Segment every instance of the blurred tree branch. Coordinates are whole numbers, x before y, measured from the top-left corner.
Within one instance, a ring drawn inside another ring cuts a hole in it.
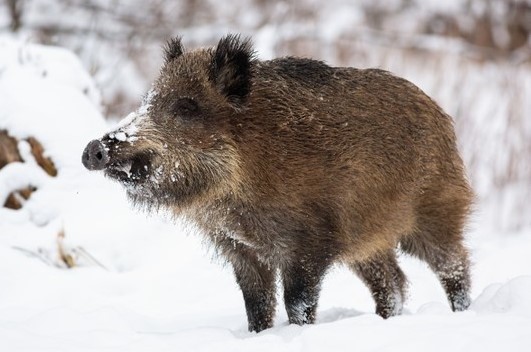
[[[5,0],[8,10],[10,18],[10,23],[9,28],[10,26],[11,31],[16,32],[21,28],[22,24],[22,15],[24,3],[24,0]]]

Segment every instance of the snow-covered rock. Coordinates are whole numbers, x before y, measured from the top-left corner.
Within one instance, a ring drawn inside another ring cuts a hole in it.
[[[65,49],[20,43],[0,36],[0,97],[0,130],[7,130],[10,135],[20,140],[19,150],[25,163],[16,162],[8,165],[0,171],[0,201],[2,205],[8,194],[15,189],[30,184],[38,188],[22,209],[15,211],[0,207],[3,227],[11,223],[29,220],[39,226],[45,225],[56,220],[61,212],[60,205],[64,205],[64,192],[71,189],[83,171],[79,161],[82,149],[89,138],[105,128],[105,123],[100,111],[100,101],[99,92],[75,55]],[[46,154],[53,162],[58,169],[58,177],[49,177],[35,163],[24,139],[33,136],[42,143]]]

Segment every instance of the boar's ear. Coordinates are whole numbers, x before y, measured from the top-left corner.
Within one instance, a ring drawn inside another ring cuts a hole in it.
[[[251,68],[254,58],[254,52],[250,40],[248,39],[241,40],[240,35],[227,35],[220,40],[213,53],[210,77],[212,81],[221,94],[225,95],[229,101],[236,107],[240,107],[245,101],[251,89],[251,84],[252,72]]]
[[[184,46],[182,45],[181,38],[180,36],[179,36],[169,39],[164,47],[164,55],[165,63],[167,64],[182,55],[184,51]]]

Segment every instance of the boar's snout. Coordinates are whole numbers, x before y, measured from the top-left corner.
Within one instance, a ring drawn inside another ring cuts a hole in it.
[[[89,170],[103,170],[109,160],[109,157],[106,149],[104,145],[101,141],[97,140],[92,140],[86,147],[83,153],[82,158],[82,162],[85,167]]]

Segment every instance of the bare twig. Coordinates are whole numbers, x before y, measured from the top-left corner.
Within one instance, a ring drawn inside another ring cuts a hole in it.
[[[110,270],[106,267],[99,261],[87,251],[82,247],[76,247],[72,249],[72,251],[75,255],[79,257],[83,257],[93,264],[100,267],[105,270],[108,271]]]
[[[12,248],[21,252],[27,255],[27,256],[36,258],[40,260],[46,264],[53,267],[60,267],[59,265],[51,260],[46,256],[44,251],[40,248],[35,252],[18,246],[13,246]]]

